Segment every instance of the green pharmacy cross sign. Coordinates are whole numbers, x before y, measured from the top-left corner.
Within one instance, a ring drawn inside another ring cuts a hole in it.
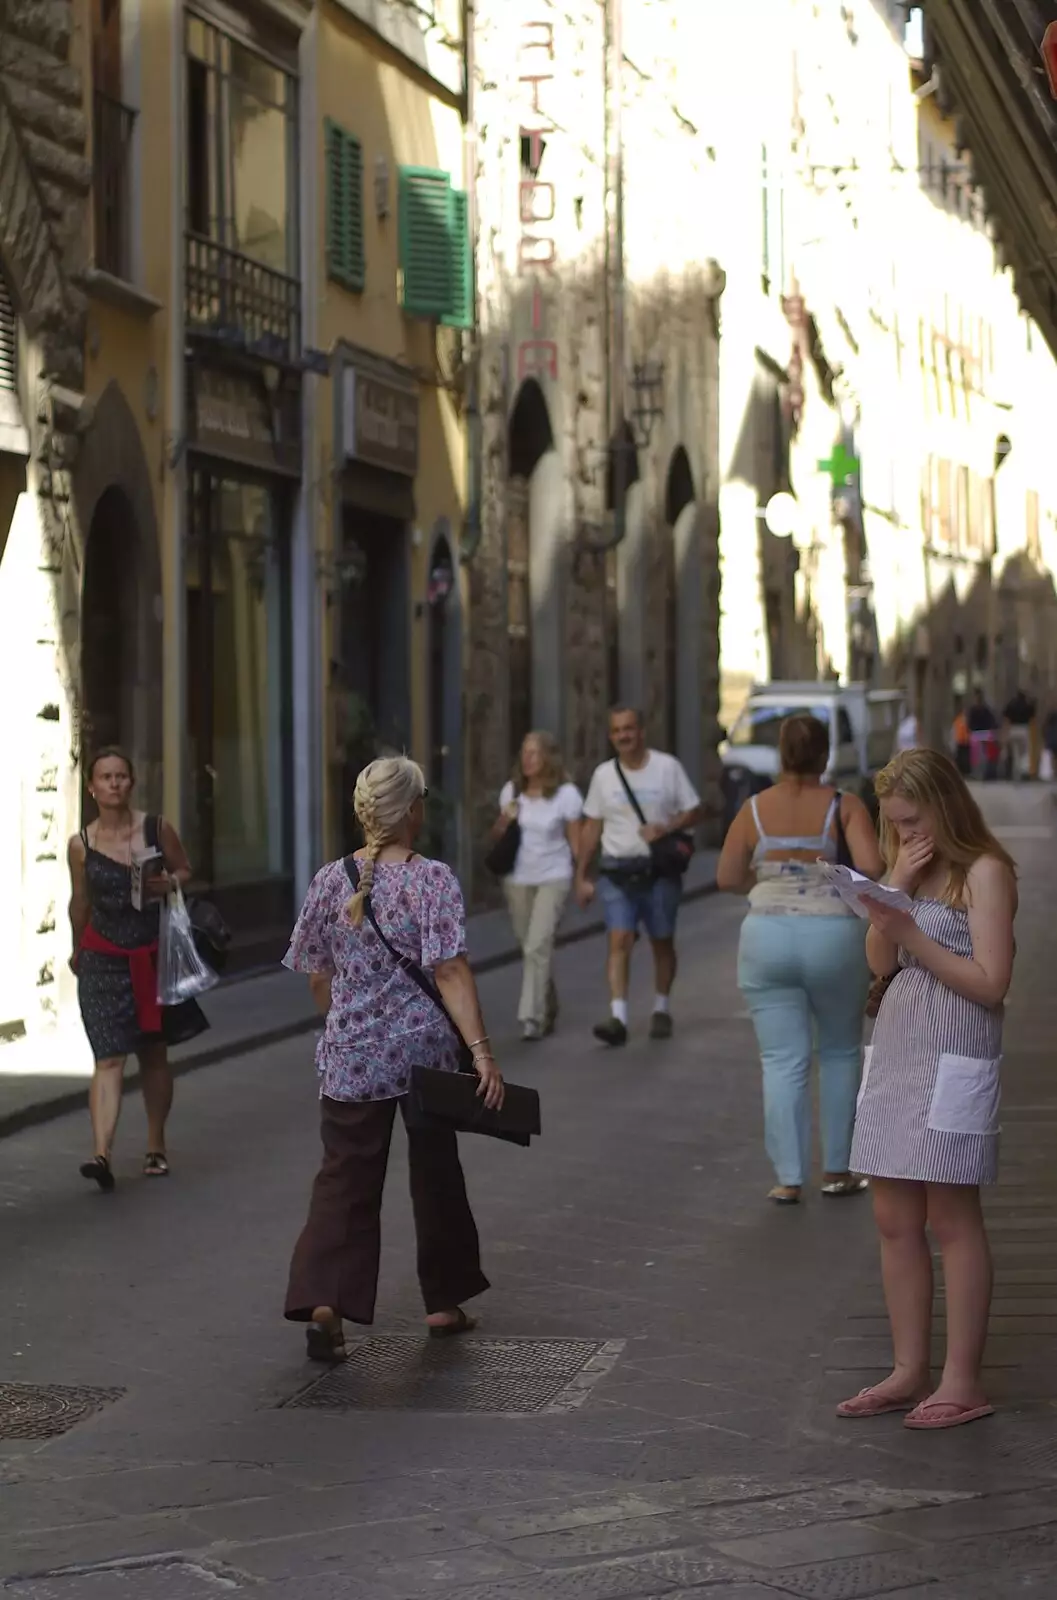
[[[854,480],[860,465],[858,458],[848,454],[842,444],[838,444],[830,458],[817,462],[818,470],[829,475],[835,488],[847,485]]]

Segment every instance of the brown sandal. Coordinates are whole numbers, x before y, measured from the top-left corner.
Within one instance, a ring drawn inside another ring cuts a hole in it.
[[[347,1359],[347,1354],[341,1320],[328,1324],[314,1321],[309,1323],[306,1333],[306,1355],[309,1360],[320,1363],[339,1364]]]

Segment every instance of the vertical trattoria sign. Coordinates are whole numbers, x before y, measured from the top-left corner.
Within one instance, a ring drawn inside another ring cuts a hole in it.
[[[521,23],[518,57],[519,84],[525,88],[519,100],[524,108],[519,141],[523,153],[519,197],[518,279],[531,279],[531,337],[521,340],[517,347],[518,382],[529,376],[558,378],[558,346],[547,334],[543,285],[546,277],[554,278],[557,251],[555,242],[556,194],[554,184],[538,179],[546,135],[553,133],[556,125],[544,108],[547,92],[545,86],[554,82],[555,47],[553,23],[545,20],[527,20]]]

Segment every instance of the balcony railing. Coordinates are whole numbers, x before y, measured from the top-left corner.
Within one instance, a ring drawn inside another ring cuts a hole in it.
[[[278,362],[293,361],[300,353],[300,285],[298,280],[278,272],[238,252],[190,232],[185,237],[185,290],[187,327],[190,332],[208,335]]]
[[[119,279],[128,280],[131,274],[130,179],[132,141],[136,112],[97,90],[94,97],[93,163],[94,174],[95,266]]]

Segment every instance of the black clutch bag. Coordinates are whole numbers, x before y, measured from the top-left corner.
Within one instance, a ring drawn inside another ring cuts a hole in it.
[[[480,1081],[473,1063],[472,1053],[461,1037],[438,990],[420,966],[394,948],[379,927],[369,895],[364,899],[364,910],[375,934],[390,954],[448,1021],[458,1047],[458,1070],[454,1072],[416,1066],[412,1070],[412,1082],[404,1103],[404,1120],[409,1129],[434,1129],[481,1134],[525,1147],[541,1133],[540,1102],[537,1090],[508,1083],[504,1084],[504,1103],[498,1111],[487,1108],[478,1093]],[[345,871],[354,890],[359,889],[359,867],[353,855],[344,860]]]
[[[450,1072],[415,1066],[405,1108],[405,1121],[409,1127],[447,1129],[455,1132],[478,1133],[525,1147],[541,1132],[539,1094],[533,1089],[506,1083],[503,1106],[498,1110],[487,1109],[478,1093],[479,1081],[476,1072]]]

